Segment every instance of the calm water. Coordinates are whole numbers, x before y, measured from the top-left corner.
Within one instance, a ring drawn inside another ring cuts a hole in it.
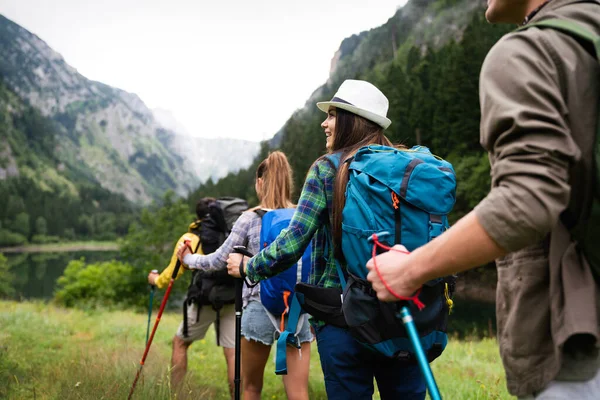
[[[18,254],[8,253],[4,255],[8,260],[10,274],[12,275],[12,286],[15,290],[15,294],[10,297],[17,300],[39,299],[50,300],[53,296],[57,279],[61,276],[69,261],[79,259],[84,257],[87,262],[93,262],[106,261],[118,258],[118,252],[110,251],[87,251],[85,252],[64,252],[42,253],[22,253]]]

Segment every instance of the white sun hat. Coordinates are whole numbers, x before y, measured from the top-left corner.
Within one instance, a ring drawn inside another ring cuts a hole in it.
[[[317,107],[321,110],[327,113],[330,106],[343,109],[358,115],[377,124],[385,129],[391,124],[391,120],[386,117],[389,106],[388,98],[376,87],[369,82],[358,80],[345,80],[338,89],[331,101],[317,103]]]

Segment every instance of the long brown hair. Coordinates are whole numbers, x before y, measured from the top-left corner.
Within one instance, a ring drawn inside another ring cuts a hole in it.
[[[341,152],[340,163],[336,176],[334,189],[333,210],[333,233],[334,249],[336,258],[340,260],[344,260],[341,248],[342,224],[342,211],[345,205],[345,195],[346,187],[349,177],[349,163],[344,162],[355,155],[358,149],[371,144],[392,146],[392,142],[383,134],[384,129],[375,123],[357,115],[342,109],[337,108],[334,137],[331,152]]]
[[[256,179],[262,178],[261,193],[257,193],[262,207],[270,209],[289,208],[294,206],[291,200],[293,189],[292,171],[286,156],[282,151],[274,151],[264,160],[259,165],[256,172]]]

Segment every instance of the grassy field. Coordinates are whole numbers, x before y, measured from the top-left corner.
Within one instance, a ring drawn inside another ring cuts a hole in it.
[[[143,353],[146,332],[147,314],[124,311],[85,311],[59,308],[43,303],[21,303],[0,301],[0,399],[126,399]],[[445,353],[431,365],[444,399],[511,399],[506,391],[504,378],[495,340],[485,339],[481,341],[465,341],[451,340]],[[214,345],[214,332],[210,331],[207,338],[192,345],[189,354],[189,369],[184,397],[192,399],[229,399],[225,381],[225,366],[222,352]],[[163,315],[134,397],[138,399],[170,399],[169,368],[172,337],[180,321],[180,314]],[[313,344],[310,381],[310,399],[326,399],[316,345]],[[285,399],[282,382],[273,372],[273,363],[269,362],[265,376],[263,399]]]

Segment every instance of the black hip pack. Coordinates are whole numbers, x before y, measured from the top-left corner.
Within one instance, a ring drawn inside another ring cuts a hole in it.
[[[399,314],[401,306],[407,305],[414,319],[426,357],[430,362],[441,355],[447,344],[447,335],[448,317],[455,285],[455,277],[451,276],[427,282],[420,291],[419,299],[427,306],[421,311],[411,302],[400,302],[388,303],[379,301],[376,293],[368,282],[349,274],[345,288],[325,288],[303,283],[297,284],[295,289],[299,302],[304,310],[316,319],[331,325],[345,329],[360,343],[370,349],[391,358],[403,360],[408,364],[415,364],[417,361],[407,332]]]
[[[420,311],[412,302],[399,302],[389,303],[379,301],[376,293],[368,282],[350,274],[344,292],[342,309],[349,332],[356,340],[365,346],[388,357],[403,360],[410,364],[417,362],[408,334],[399,314],[401,306],[408,306],[419,334],[421,343],[427,358],[430,362],[441,355],[447,344],[447,330],[449,310],[451,304],[450,298],[454,290],[455,277],[444,278],[428,282],[423,286],[419,295],[419,300],[427,306]]]
[[[346,329],[348,328],[342,309],[342,290],[339,288],[325,288],[303,283],[298,283],[295,287],[295,294],[302,308],[309,314],[316,319],[332,325],[338,327]]]

